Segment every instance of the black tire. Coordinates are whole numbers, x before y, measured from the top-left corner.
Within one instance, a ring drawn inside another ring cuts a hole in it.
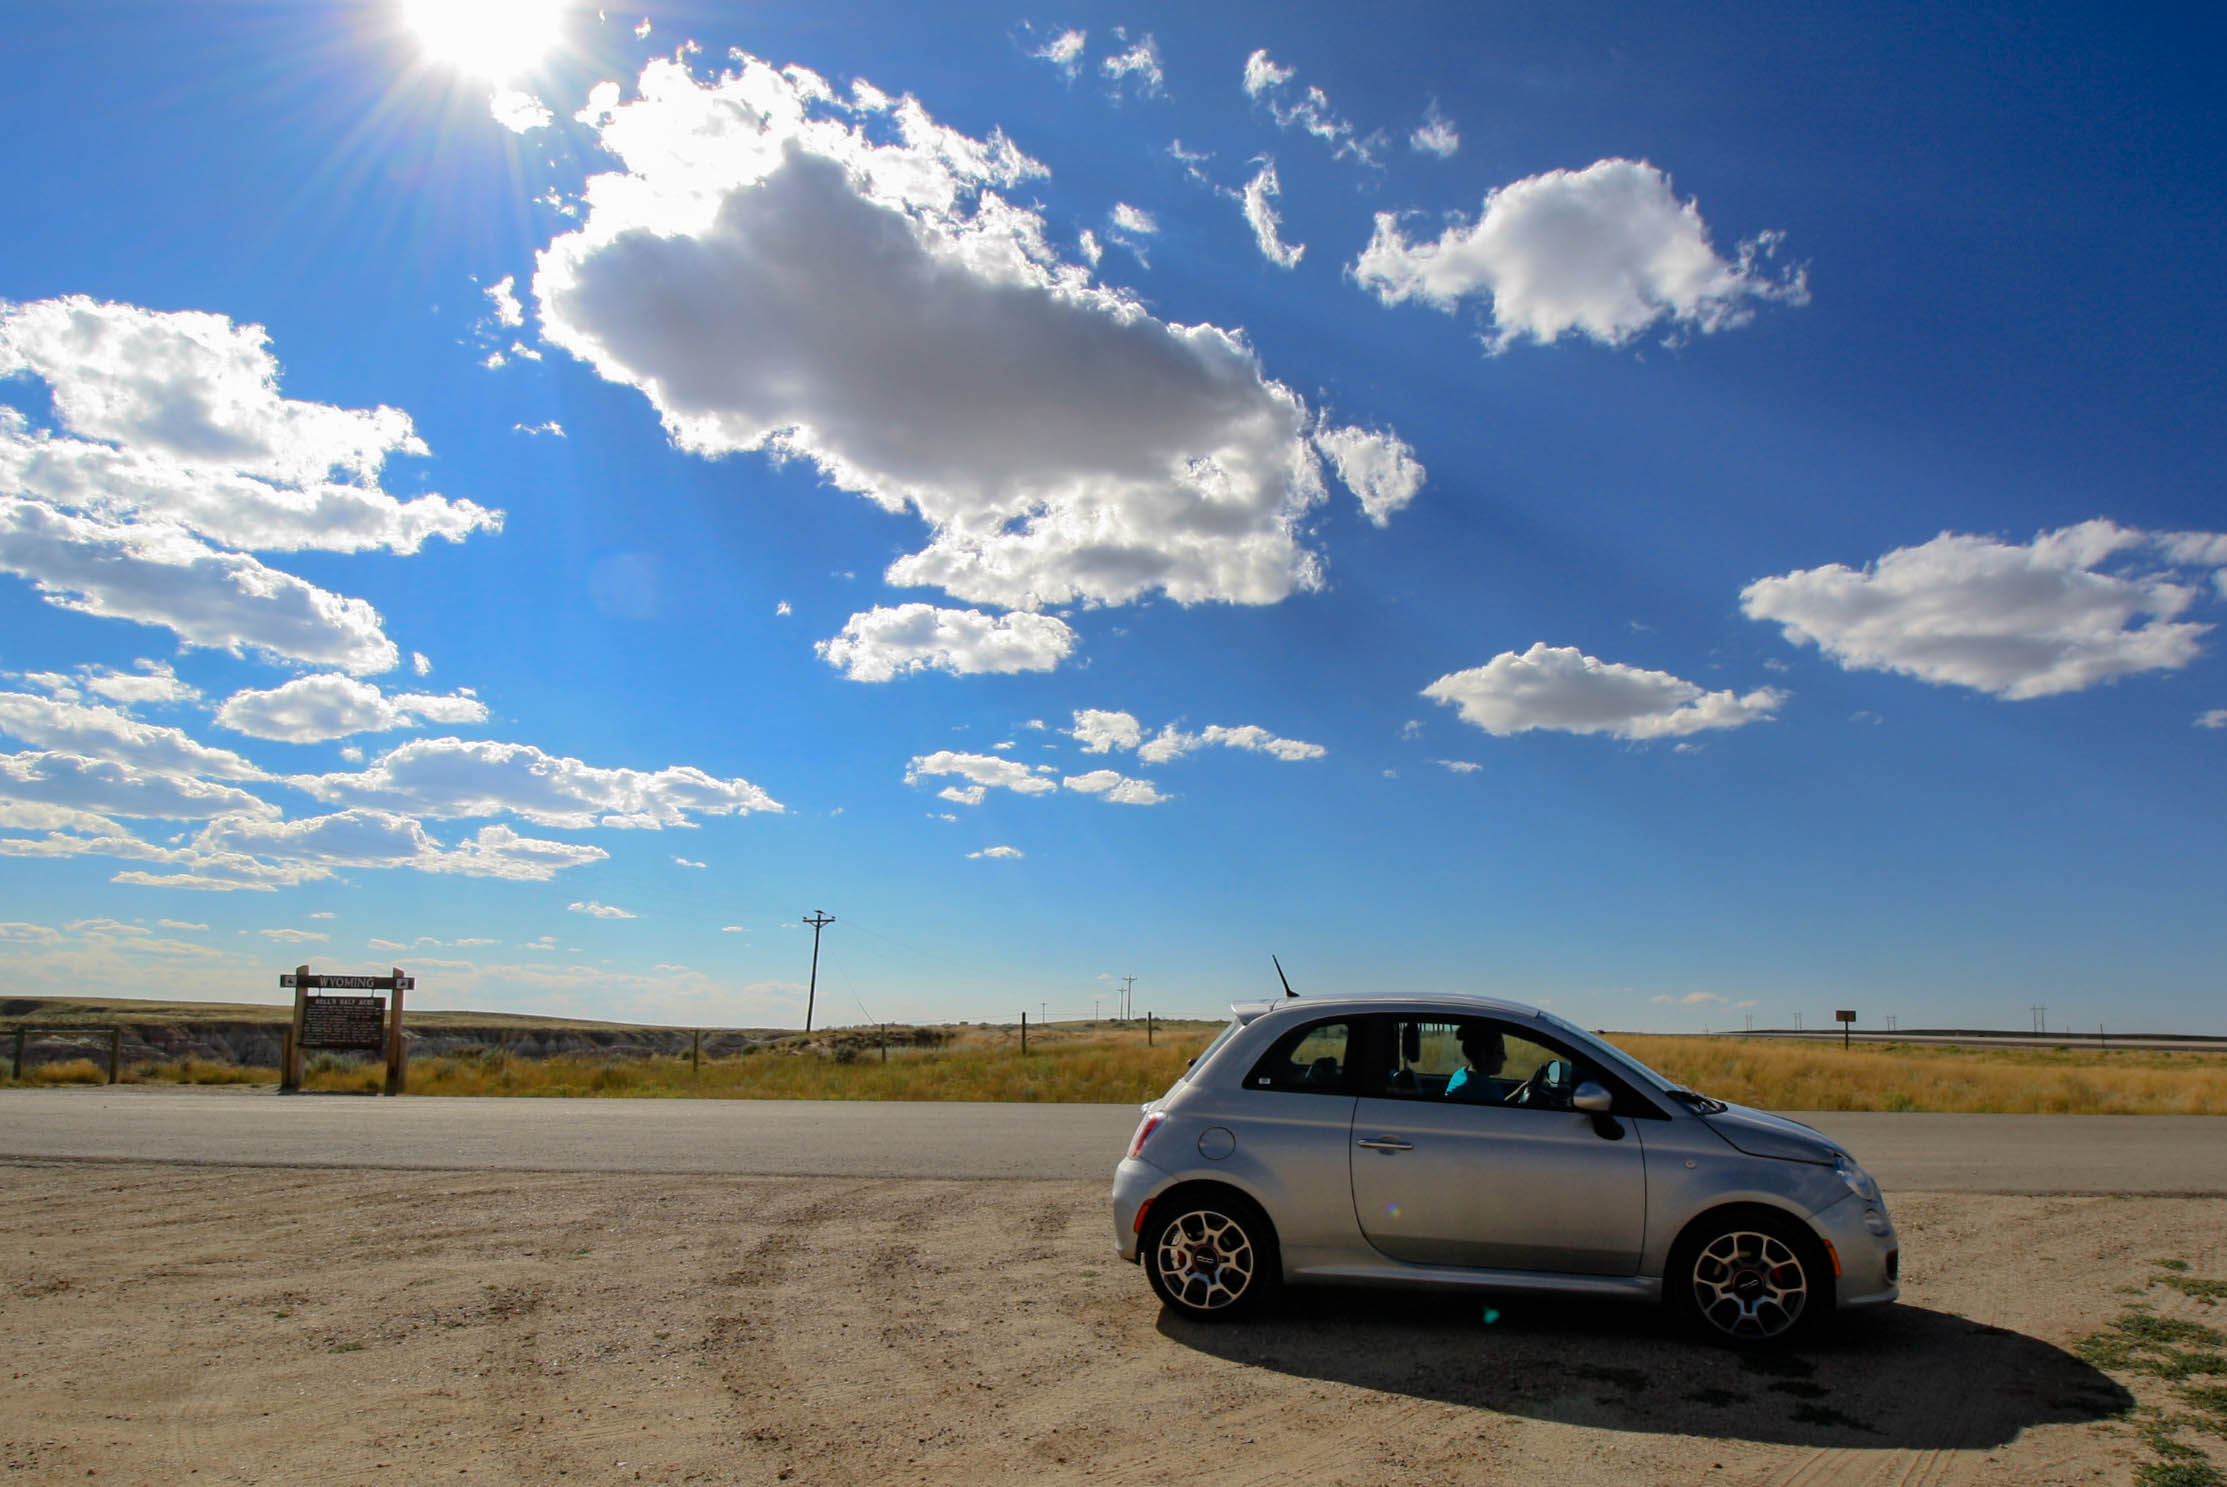
[[[1833,1309],[1834,1276],[1820,1245],[1802,1225],[1764,1212],[1749,1210],[1712,1217],[1692,1229],[1674,1249],[1665,1283],[1666,1299],[1683,1321],[1709,1340],[1729,1346],[1749,1348],[1784,1347],[1809,1335]]]
[[[1142,1259],[1151,1287],[1171,1312],[1196,1321],[1224,1321],[1254,1313],[1281,1287],[1280,1257],[1272,1227],[1259,1207],[1235,1192],[1209,1190],[1166,1198],[1155,1203],[1145,1231]]]

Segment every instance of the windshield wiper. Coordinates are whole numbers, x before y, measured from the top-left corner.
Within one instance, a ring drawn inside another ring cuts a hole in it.
[[[1706,1114],[1720,1113],[1729,1108],[1726,1103],[1688,1088],[1681,1088],[1667,1090],[1669,1096]]]

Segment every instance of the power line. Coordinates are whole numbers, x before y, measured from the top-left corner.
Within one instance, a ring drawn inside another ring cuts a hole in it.
[[[801,922],[811,925],[814,929],[814,935],[811,977],[808,987],[808,999],[807,1016],[804,1031],[809,1034],[812,1024],[814,1002],[816,998],[816,980],[820,935],[824,927],[835,922],[833,916],[828,916],[816,908],[813,915],[804,917]]]
[[[1120,978],[1124,982],[1123,1004],[1123,1017],[1125,1021],[1133,1016],[1133,984],[1137,977],[1131,975]]]

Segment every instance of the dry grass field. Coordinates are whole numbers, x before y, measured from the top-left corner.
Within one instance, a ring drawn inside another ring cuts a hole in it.
[[[756,1053],[692,1063],[688,1058],[517,1057],[496,1046],[477,1055],[415,1058],[410,1068],[410,1093],[475,1096],[1011,1101],[1120,1104],[1150,1099],[1166,1089],[1218,1029],[1212,1022],[1162,1024],[1149,1045],[1141,1025],[1065,1024],[1031,1029],[1025,1055],[1015,1027],[889,1028],[886,1052],[874,1027],[772,1037]],[[2227,1114],[2227,1055],[2205,1052],[1877,1044],[1845,1050],[1832,1044],[1618,1034],[1617,1044],[1679,1083],[1730,1101],[1776,1110],[2108,1114]],[[277,1070],[190,1060],[129,1067],[126,1082],[276,1083]],[[312,1058],[308,1087],[327,1090],[375,1089],[380,1067],[330,1055]],[[27,1069],[24,1084],[93,1084],[106,1080],[105,1066],[78,1058]]]

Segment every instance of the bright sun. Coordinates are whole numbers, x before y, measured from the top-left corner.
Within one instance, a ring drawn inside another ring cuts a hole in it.
[[[430,58],[491,81],[505,81],[532,68],[558,43],[564,0],[401,0],[402,17]]]

